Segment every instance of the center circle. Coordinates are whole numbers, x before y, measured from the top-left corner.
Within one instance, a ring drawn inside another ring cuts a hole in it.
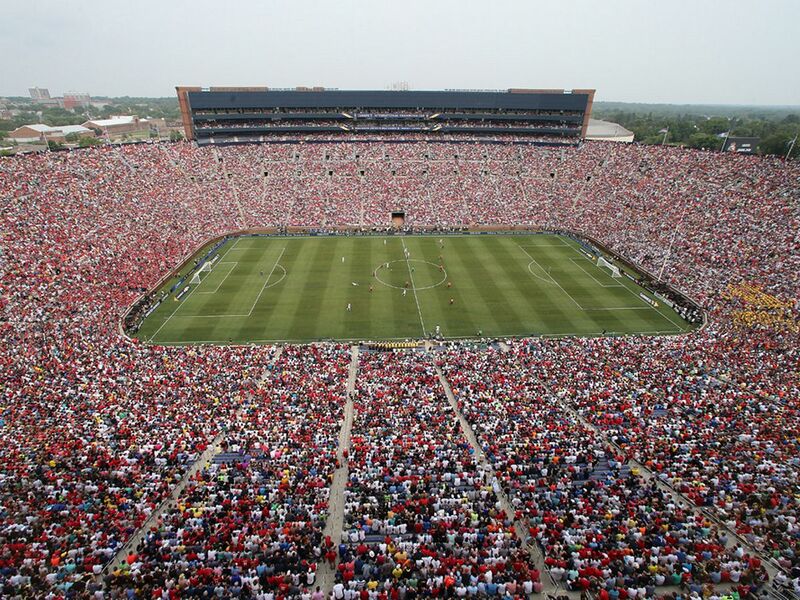
[[[385,286],[395,289],[409,289],[414,291],[418,291],[435,288],[443,284],[447,279],[447,271],[443,268],[441,269],[442,279],[433,285],[421,286],[411,285],[407,288],[393,284],[381,279],[381,273],[387,271],[387,265],[390,270],[394,264],[402,263],[407,273],[409,272],[408,266],[413,263],[428,265],[440,271],[440,265],[429,261],[418,259],[401,259],[383,263],[374,269],[373,273],[377,281]],[[413,274],[409,274],[409,281],[413,280]]]

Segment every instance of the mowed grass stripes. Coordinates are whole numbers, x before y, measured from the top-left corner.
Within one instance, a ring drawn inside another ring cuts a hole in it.
[[[294,342],[325,340],[375,340],[423,338],[438,331],[444,338],[545,335],[666,334],[686,332],[691,327],[666,306],[655,308],[640,298],[641,289],[626,277],[616,278],[589,259],[571,238],[553,235],[507,235],[429,236],[245,237],[230,239],[218,252],[212,271],[201,274],[200,284],[190,284],[180,301],[171,296],[145,320],[137,337],[156,344]]]

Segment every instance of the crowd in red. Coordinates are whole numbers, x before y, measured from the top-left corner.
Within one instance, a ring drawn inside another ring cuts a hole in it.
[[[800,587],[798,500],[800,383],[797,297],[800,281],[800,167],[774,159],[654,147],[599,144],[553,148],[503,144],[383,143],[285,144],[196,148],[188,144],[109,147],[0,159],[0,340],[7,351],[0,354],[0,583],[4,596],[78,597],[91,593],[128,595],[135,588],[177,597],[197,588],[222,594],[253,589],[279,596],[310,593],[335,438],[341,421],[343,352],[290,347],[260,384],[275,350],[269,347],[167,348],[144,346],[119,334],[118,323],[127,306],[206,239],[232,230],[266,226],[386,226],[391,211],[403,210],[411,226],[520,225],[573,229],[593,237],[688,293],[709,311],[708,327],[680,338],[634,338],[516,342],[508,355],[452,350],[443,361],[463,409],[482,439],[504,487],[548,555],[548,568],[566,584],[619,596],[648,595],[661,580],[697,585],[727,578],[750,587],[764,577],[758,558],[724,533],[726,524],[782,569],[781,585]],[[430,494],[448,511],[453,500],[487,509],[474,520],[457,511],[470,535],[498,535],[507,526],[484,489],[492,483],[468,455],[462,439],[438,420],[446,410],[426,368],[413,359],[366,360],[357,404],[369,421],[357,416],[354,461],[383,452],[385,445],[370,428],[376,422],[396,436],[428,435],[430,447],[406,450],[410,461],[434,459],[433,477],[402,502]],[[202,469],[129,563],[108,584],[98,574],[219,434],[229,449],[249,458]],[[340,551],[363,562],[347,582],[378,583],[388,596],[399,587],[376,557],[396,558],[397,543],[379,528],[369,561],[348,540]],[[351,482],[348,524],[366,536],[366,517],[385,529],[391,505],[376,506]],[[640,462],[703,510],[699,518],[627,466],[629,458]],[[408,495],[365,462],[350,468],[359,485]],[[454,589],[485,582],[485,572],[447,565]],[[408,565],[420,591],[441,589],[414,561]],[[444,535],[434,544],[440,560],[465,559]],[[202,536],[217,531],[210,548],[189,549],[175,540]],[[263,526],[275,538],[257,549],[248,546],[250,531]],[[292,430],[316,452],[293,445],[275,455],[276,447]],[[741,321],[740,315],[775,311],[781,305],[779,319]],[[389,423],[380,407],[363,399],[377,396],[397,409]],[[260,489],[274,500],[266,514],[256,509]],[[754,286],[762,296],[729,293],[738,286]],[[449,489],[443,477],[466,482],[463,490]],[[534,576],[514,576],[517,594]],[[424,431],[411,415],[426,415]],[[235,550],[217,551],[236,537]]]
[[[532,565],[527,551],[522,548],[497,500],[490,471],[478,465],[468,441],[458,429],[455,414],[446,399],[430,358],[409,354],[367,354],[361,362],[356,392],[349,481],[346,493],[345,518],[334,598],[351,600],[346,591],[360,594],[362,598],[469,597],[518,597],[541,591],[540,574]]]
[[[111,588],[135,592],[140,597],[238,597],[244,595],[298,596],[314,585],[328,505],[328,487],[336,463],[335,452],[341,419],[349,353],[332,346],[313,348],[287,348],[242,405],[239,413],[226,429],[220,444],[223,451],[193,477],[175,504],[146,535],[142,543],[128,554],[126,561],[112,572],[109,582]]]
[[[583,382],[570,380],[581,368],[561,367],[563,356],[547,355],[547,346],[537,342],[504,353],[458,349],[444,356],[445,371],[462,408],[513,501],[519,516],[528,520],[531,534],[542,546],[551,575],[570,589],[600,591],[601,598],[651,597],[659,585],[686,585],[700,593],[704,584],[737,583],[743,596],[767,580],[760,558],[751,555],[711,519],[643,475],[639,467],[630,468],[625,450],[611,444],[569,409]],[[605,411],[604,400],[599,398],[592,410]],[[552,370],[564,377],[556,382],[548,377]]]

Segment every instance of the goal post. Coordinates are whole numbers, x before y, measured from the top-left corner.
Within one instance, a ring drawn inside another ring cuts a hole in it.
[[[597,260],[597,267],[601,268],[605,268],[610,271],[611,277],[616,278],[621,277],[621,273],[618,267],[607,260],[603,256],[599,256]]]
[[[199,285],[201,282],[201,273],[209,273],[212,269],[212,262],[205,262],[195,273],[190,281],[190,285]]]

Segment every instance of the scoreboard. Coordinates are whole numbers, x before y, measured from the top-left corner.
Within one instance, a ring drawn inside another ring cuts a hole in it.
[[[723,147],[723,151],[728,152],[733,152],[749,154],[755,154],[757,146],[760,140],[756,137],[742,137],[728,136]]]

